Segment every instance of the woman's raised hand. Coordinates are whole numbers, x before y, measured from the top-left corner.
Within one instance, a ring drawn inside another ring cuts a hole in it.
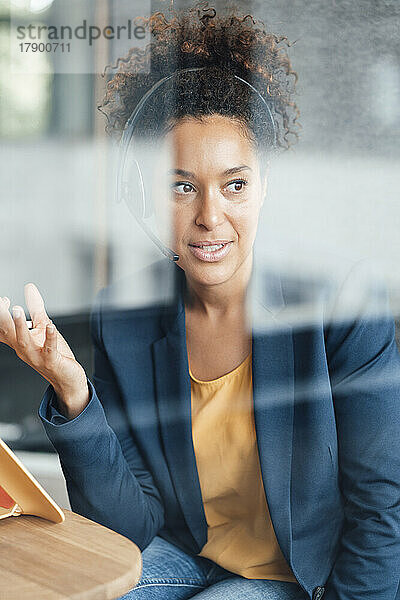
[[[47,315],[43,299],[37,287],[33,283],[29,283],[24,286],[25,299],[32,321],[32,330],[28,329],[24,311],[21,306],[13,306],[11,315],[10,310],[10,300],[6,297],[0,297],[0,341],[11,347],[22,360],[33,368],[53,386],[58,398],[58,409],[69,418],[73,418],[79,414],[89,402],[89,392],[85,370],[76,359],[68,344]]]

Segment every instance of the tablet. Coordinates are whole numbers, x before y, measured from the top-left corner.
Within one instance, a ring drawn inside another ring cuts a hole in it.
[[[18,516],[24,514],[34,515],[46,519],[55,523],[59,523],[65,521],[65,516],[62,510],[54,501],[6,444],[0,438],[0,519],[12,516]]]

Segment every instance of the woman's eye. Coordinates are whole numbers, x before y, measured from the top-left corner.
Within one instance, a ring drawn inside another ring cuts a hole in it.
[[[194,186],[188,182],[176,182],[170,185],[173,191],[179,194],[186,195],[195,191]],[[243,191],[245,186],[248,184],[248,181],[243,179],[239,179],[229,183],[225,186],[228,191],[237,194]]]
[[[186,194],[191,192],[195,189],[193,187],[190,183],[184,182],[177,182],[171,185],[172,189],[178,193],[182,194]]]
[[[242,192],[244,188],[247,184],[247,180],[241,179],[233,181],[226,186],[228,190],[233,192],[235,193]],[[229,189],[231,185],[232,186],[231,189]]]

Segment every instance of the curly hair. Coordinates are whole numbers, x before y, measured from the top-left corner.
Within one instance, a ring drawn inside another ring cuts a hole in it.
[[[299,111],[293,99],[298,76],[292,68],[286,49],[292,45],[286,36],[280,36],[266,31],[262,21],[258,21],[250,15],[239,15],[236,8],[231,8],[229,14],[220,15],[206,2],[197,2],[192,8],[177,10],[170,8],[172,15],[169,21],[164,13],[157,11],[147,18],[140,17],[141,24],[149,29],[153,40],[143,49],[133,46],[126,56],[119,59],[113,69],[117,71],[107,83],[104,97],[98,108],[107,117],[106,132],[113,136],[121,137],[126,122],[145,93],[159,80],[183,69],[203,67],[199,73],[186,72],[171,80],[167,86],[169,95],[164,88],[162,98],[156,96],[146,105],[146,113],[142,121],[147,133],[158,128],[160,123],[173,125],[180,117],[191,116],[198,118],[215,113],[228,115],[244,125],[253,140],[264,144],[267,136],[265,117],[266,110],[260,97],[256,98],[250,87],[244,84],[238,87],[236,78],[233,83],[233,75],[237,75],[255,87],[271,109],[276,134],[275,145],[286,150],[298,137],[298,121]],[[264,118],[255,116],[264,114]]]

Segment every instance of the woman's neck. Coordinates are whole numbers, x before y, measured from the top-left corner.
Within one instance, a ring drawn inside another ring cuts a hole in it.
[[[217,318],[234,314],[243,309],[245,304],[247,288],[251,277],[253,262],[253,254],[251,252],[239,269],[235,272],[233,276],[223,283],[212,285],[203,284],[192,280],[186,276],[185,305],[189,310],[199,313],[206,317]]]

